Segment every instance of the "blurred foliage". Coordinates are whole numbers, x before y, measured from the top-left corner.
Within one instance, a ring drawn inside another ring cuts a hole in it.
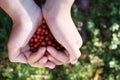
[[[76,26],[80,28],[80,33],[84,41],[84,43],[81,49],[82,54],[78,62],[74,65],[68,64],[60,66],[57,66],[54,70],[50,70],[46,68],[34,68],[26,64],[13,63],[9,62],[7,55],[7,43],[11,29],[12,25],[12,22],[9,16],[1,9],[0,10],[0,80],[120,80],[120,0],[90,0],[90,2],[89,7],[85,10],[81,10],[75,5],[73,5],[72,10],[72,16],[74,23],[75,21]]]

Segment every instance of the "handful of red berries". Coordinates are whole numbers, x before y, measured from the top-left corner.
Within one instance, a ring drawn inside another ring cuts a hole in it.
[[[58,43],[51,33],[45,20],[44,18],[42,21],[42,24],[38,27],[36,31],[32,37],[29,42],[30,50],[32,52],[36,52],[40,47],[44,47],[51,46],[55,48],[56,50],[61,51],[65,50],[63,46]]]

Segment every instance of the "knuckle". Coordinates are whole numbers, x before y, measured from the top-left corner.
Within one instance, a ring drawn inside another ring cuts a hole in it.
[[[75,56],[71,56],[71,58],[70,62],[74,64],[75,63],[76,63],[81,55],[80,51],[75,54],[73,55]]]
[[[77,44],[79,48],[81,48],[83,44],[83,40],[81,39],[77,41]]]
[[[9,57],[10,62],[16,62],[14,58],[11,58]]]
[[[81,55],[80,51],[78,50],[74,55],[74,57],[75,59],[80,57]]]
[[[64,63],[59,63],[56,65],[62,65]]]
[[[69,62],[69,58],[67,58],[64,63],[68,63]]]
[[[9,50],[8,51],[8,57],[10,62],[15,62],[15,58],[14,58],[9,54],[11,54]]]
[[[37,66],[34,65],[29,63],[30,66],[35,67]]]
[[[80,52],[77,56],[78,59],[81,55],[81,54]]]
[[[33,67],[37,67],[38,66],[34,64],[36,63],[29,63],[29,65]]]
[[[32,65],[33,65],[34,62],[30,59],[29,58],[27,62]]]

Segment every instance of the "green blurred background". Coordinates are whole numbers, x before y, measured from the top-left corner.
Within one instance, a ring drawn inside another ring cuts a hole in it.
[[[82,54],[78,62],[74,65],[68,64],[60,66],[57,66],[55,69],[51,70],[47,68],[36,68],[32,67],[27,64],[13,63],[10,62],[7,55],[7,43],[11,29],[12,25],[12,22],[9,16],[1,9],[0,10],[0,80],[120,80],[120,0],[90,0],[90,3],[87,9],[83,10],[79,8],[74,4],[72,8],[72,16],[73,20],[75,23],[84,41],[84,43],[81,49]]]

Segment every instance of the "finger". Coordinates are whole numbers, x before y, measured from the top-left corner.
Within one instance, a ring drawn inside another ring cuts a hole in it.
[[[75,48],[74,46],[72,49],[73,50],[69,50],[70,54],[70,60],[71,64],[76,64],[78,60],[81,55],[81,54],[80,50]]]
[[[26,46],[19,51],[20,52],[22,53],[18,53],[16,54],[20,54],[14,58],[13,58],[12,62],[18,62],[23,63],[27,63],[27,60],[31,53],[29,50],[29,46],[28,45]],[[9,52],[9,54],[10,54],[10,53]]]
[[[81,53],[79,49],[82,45],[83,43],[82,37],[80,35],[76,35],[75,38],[76,42],[75,40],[76,44],[74,46],[74,44],[70,47],[73,48],[69,50],[72,50],[74,55],[73,56],[71,52],[70,62],[73,64],[77,63],[78,60],[81,55]],[[79,33],[78,32],[78,34],[79,34]]]
[[[23,52],[20,52],[20,50],[12,51],[14,50],[8,50],[8,56],[10,61],[13,62],[14,62],[27,63],[27,60]],[[13,55],[14,53],[15,55]],[[17,54],[18,55],[16,55],[16,54]]]
[[[22,52],[26,52],[30,50],[30,49],[29,45],[24,46],[26,47],[21,48],[20,52],[21,51]]]
[[[44,48],[41,48],[36,52],[30,55],[30,57],[28,59],[28,63],[35,63],[37,61],[45,54],[46,48],[42,47]]]
[[[15,25],[15,23],[12,29],[10,37],[8,43],[8,52],[9,58],[11,62],[15,62],[26,63],[27,61],[23,53],[23,52],[20,51],[21,47],[23,47],[23,46],[27,44],[25,43],[27,38],[27,36],[25,35],[29,34],[29,32],[26,34],[22,31],[19,25]],[[16,27],[17,26],[19,27]]]
[[[69,54],[67,50],[64,50],[64,52],[67,56],[69,59]]]
[[[51,69],[55,68],[55,64],[53,62],[49,61],[44,65],[47,67]]]
[[[28,62],[28,60],[29,56],[30,58],[31,52],[29,50],[27,51],[25,51],[24,54]]]
[[[51,56],[52,56],[63,63],[68,62],[68,58],[65,54],[65,53],[58,51],[54,48],[52,47],[47,47],[47,50]]]
[[[34,63],[30,63],[31,66],[36,67],[44,67],[48,60],[49,59],[45,56],[43,57],[38,61]]]
[[[54,65],[60,65],[64,64],[53,57],[49,54],[47,56],[49,61],[53,62],[54,63],[56,64]]]
[[[11,61],[13,62],[18,62],[23,63],[27,63],[27,59],[25,55],[23,54],[25,53],[20,53],[20,55],[19,55],[15,58],[13,58],[15,59]]]
[[[81,47],[83,43],[83,41],[81,37],[79,38],[81,39],[76,39],[76,45],[79,47],[77,48],[81,48]]]
[[[28,59],[30,57],[30,53],[31,54],[29,45],[24,46],[26,47],[21,48],[21,50],[20,50],[23,54],[24,52],[25,57]]]
[[[77,41],[74,39],[70,40],[67,40],[66,43],[69,43],[64,46],[67,51],[68,51],[71,64],[75,64],[76,63],[78,59],[81,55],[78,45],[75,44],[77,43],[72,43],[72,41]]]
[[[35,63],[41,64],[45,64],[48,60],[49,59],[45,56],[44,56],[37,62]]]

